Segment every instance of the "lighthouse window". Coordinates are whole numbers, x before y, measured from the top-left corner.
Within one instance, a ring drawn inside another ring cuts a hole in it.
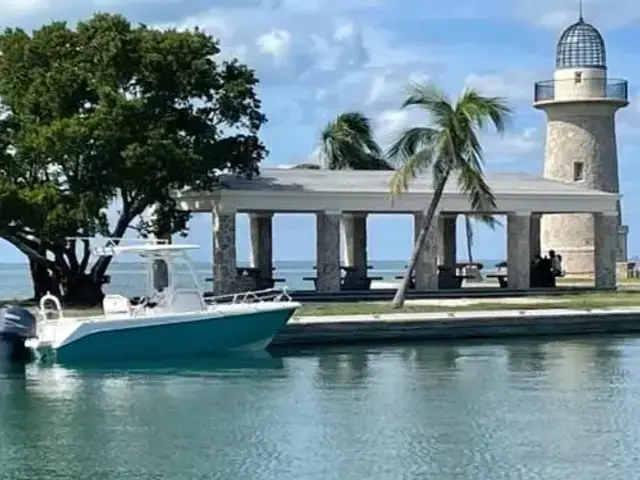
[[[576,84],[581,83],[582,83],[582,72],[580,71],[576,71],[574,75],[574,79]]]
[[[584,180],[584,163],[582,162],[574,162],[574,169],[573,173],[574,181],[578,182]]]

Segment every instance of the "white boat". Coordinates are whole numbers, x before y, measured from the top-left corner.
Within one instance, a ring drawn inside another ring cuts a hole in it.
[[[126,253],[141,256],[147,267],[147,295],[135,303],[123,295],[106,294],[101,314],[83,317],[67,317],[58,298],[49,294],[41,299],[35,338],[27,340],[27,346],[34,349],[41,357],[53,354],[57,362],[132,360],[184,358],[264,350],[301,305],[292,301],[285,288],[248,292],[218,297],[205,298],[203,289],[187,251],[200,248],[196,245],[165,244],[154,242],[137,245],[109,245],[93,250],[96,255],[118,256]],[[186,266],[190,280],[187,286],[176,278],[177,268],[180,264]]]

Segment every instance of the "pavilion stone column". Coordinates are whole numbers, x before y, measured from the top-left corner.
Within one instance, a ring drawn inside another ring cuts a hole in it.
[[[531,224],[531,217],[530,213],[522,213],[518,212],[508,214],[507,219],[507,280],[509,289],[530,289],[531,250],[531,240],[530,236]]]
[[[367,213],[350,213],[342,215],[342,224],[344,236],[344,253],[345,265],[356,268],[355,275],[359,277],[365,277],[367,273]]]
[[[316,214],[316,238],[317,244],[316,248],[317,264],[317,292],[339,292],[341,283],[340,260],[340,226],[342,216],[340,212],[320,212]]]
[[[233,210],[226,210],[217,205],[215,205],[212,213],[213,235],[213,289],[214,295],[222,295],[235,292],[237,272],[236,245],[236,212]]]
[[[438,218],[439,233],[438,238],[438,262],[443,265],[451,267],[455,269],[457,262],[457,234],[456,230],[457,214],[441,214]]]
[[[616,288],[616,262],[618,251],[618,239],[619,221],[617,215],[610,215],[599,213],[594,214],[594,244],[595,288]]]
[[[438,226],[437,215],[430,227],[426,240],[419,255],[415,270],[415,291],[421,291],[438,290],[438,284]],[[424,212],[414,212],[414,243],[418,239],[424,220]]]
[[[538,213],[532,213],[530,217],[531,221],[530,226],[530,254],[531,258],[537,255],[541,255],[540,228],[540,223],[541,215]]]
[[[251,267],[260,269],[260,276],[263,278],[272,278],[273,255],[272,257],[273,247],[272,222],[273,216],[272,212],[261,212],[259,213],[253,213],[249,214],[249,218],[251,245]]]

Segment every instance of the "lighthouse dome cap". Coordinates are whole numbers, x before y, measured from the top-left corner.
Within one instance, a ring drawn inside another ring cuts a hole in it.
[[[602,36],[594,26],[580,18],[577,22],[566,28],[560,37],[557,45],[556,56],[556,69],[573,68],[606,68],[606,57],[604,40]]]

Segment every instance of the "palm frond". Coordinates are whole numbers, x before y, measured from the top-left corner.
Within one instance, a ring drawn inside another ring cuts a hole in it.
[[[401,162],[415,154],[420,148],[430,148],[433,144],[438,131],[434,129],[426,127],[412,127],[400,134],[392,144],[387,153],[387,157],[397,162]]]
[[[405,99],[401,107],[403,108],[414,107],[418,107],[427,112],[431,118],[432,123],[440,128],[444,127],[453,114],[453,105],[446,93],[431,83],[425,84],[419,84],[413,83],[408,86]]]
[[[482,129],[485,125],[487,120],[491,121],[494,127],[499,134],[503,134],[510,119],[512,112],[511,108],[507,105],[506,100],[500,97],[487,97],[480,94],[477,90],[471,88],[464,91],[456,104],[456,110],[466,117],[470,123]]]
[[[421,173],[433,165],[433,150],[426,148],[419,150],[405,160],[395,171],[390,181],[390,193],[392,198],[406,192],[411,182]]]
[[[374,139],[370,121],[365,115],[359,112],[347,112],[340,115],[334,120],[328,123],[323,130],[321,136],[321,152],[326,161],[327,167],[331,169],[380,170],[393,170],[392,166],[383,158],[381,149]]]
[[[495,198],[491,189],[487,183],[482,171],[478,171],[470,166],[463,166],[458,172],[458,180],[461,191],[465,193],[469,198],[472,211],[484,214],[489,214],[496,210],[496,205]]]

